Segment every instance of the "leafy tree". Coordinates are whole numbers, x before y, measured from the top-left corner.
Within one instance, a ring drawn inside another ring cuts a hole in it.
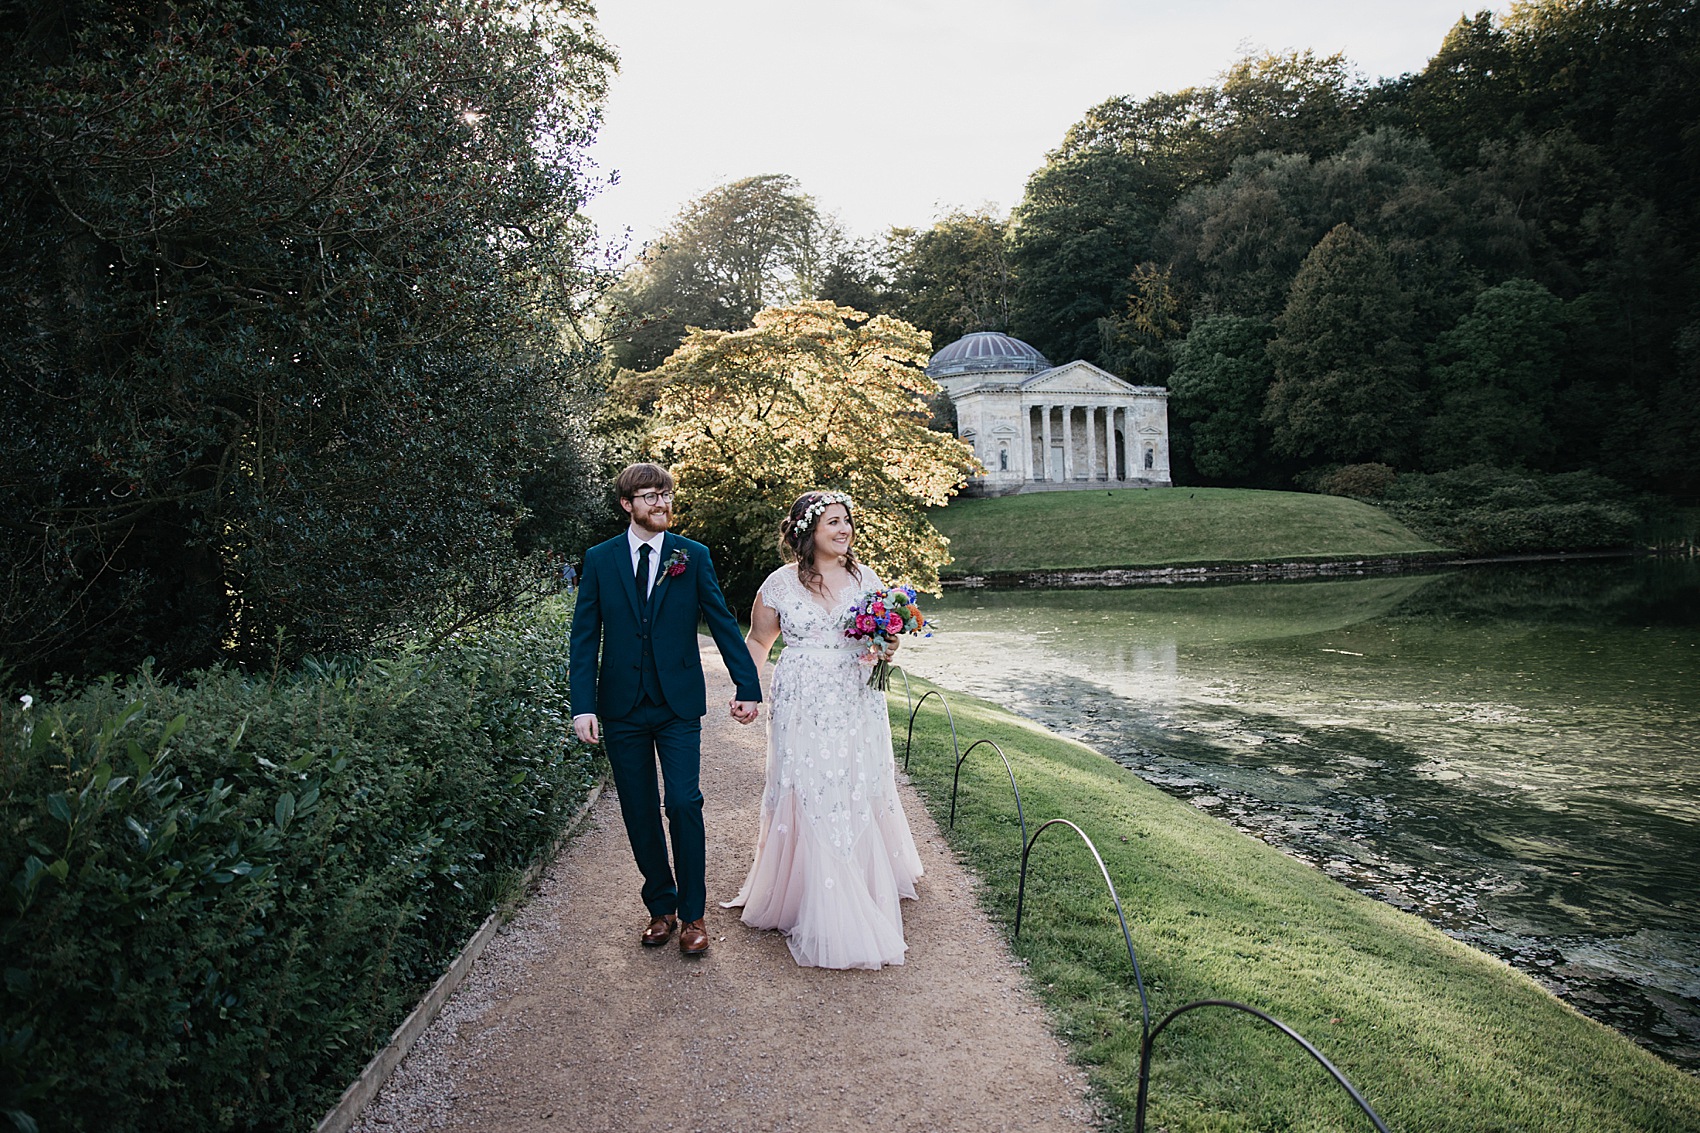
[[[1226,175],[1234,160],[1266,151],[1322,157],[1337,150],[1362,129],[1357,119],[1366,88],[1341,54],[1322,57],[1307,51],[1245,55],[1220,75],[1220,85],[1157,94],[1140,101],[1118,96],[1090,109],[1068,132],[1050,162],[1056,165],[1087,153],[1117,153],[1134,158],[1149,168],[1170,197]]]
[[[660,364],[684,338],[689,327],[730,330],[748,326],[758,310],[815,297],[842,238],[792,176],[773,174],[745,178],[717,188],[686,205],[666,231],[644,253],[609,297],[616,328],[629,328],[613,348],[614,361],[622,368],[648,370]]]
[[[1324,223],[1329,210],[1321,195],[1313,165],[1306,157],[1269,152],[1236,162],[1232,172],[1220,182],[1195,190],[1176,204],[1166,218],[1157,246],[1201,295],[1202,314],[1221,312],[1270,321],[1279,313],[1298,267],[1330,225]]]
[[[1221,87],[1222,120],[1216,132],[1218,148],[1227,159],[1267,151],[1305,154],[1317,158],[1337,151],[1362,129],[1357,114],[1366,89],[1341,53],[1320,57],[1307,50],[1249,56],[1239,59],[1223,76]]]
[[[1017,281],[1013,326],[1016,333],[1051,358],[1103,361],[1098,319],[1119,314],[1126,305],[1129,279],[1137,265],[1151,258],[1151,237],[1169,200],[1168,179],[1133,155],[1093,150],[1050,162],[1029,180],[1022,203],[1011,220],[1011,258]]]
[[[1226,179],[1190,193],[1170,211],[1158,247],[1173,260],[1177,277],[1197,290],[1202,313],[1222,312],[1269,320],[1281,312],[1301,263],[1324,234],[1343,222],[1381,244],[1414,305],[1418,338],[1452,324],[1471,277],[1463,243],[1470,228],[1447,175],[1422,139],[1390,128],[1357,137],[1339,153],[1316,161],[1294,154],[1264,153],[1237,161]]]
[[[1155,182],[1169,198],[1193,186],[1216,178],[1227,170],[1228,158],[1223,154],[1218,136],[1223,118],[1223,93],[1216,87],[1196,87],[1170,93],[1159,93],[1138,102],[1126,96],[1117,96],[1089,109],[1080,121],[1070,127],[1057,151],[1049,156],[1047,164],[1063,164],[1087,154],[1122,154],[1153,170]]]
[[[1695,215],[1693,187],[1700,172],[1694,168],[1692,132],[1700,99],[1700,23],[1693,0],[1541,0],[1512,6],[1501,23],[1517,86],[1518,110],[1508,118],[1520,128],[1538,134],[1565,127],[1586,144],[1604,147],[1630,190],[1655,202],[1661,210]]]
[[[1549,418],[1558,377],[1559,352],[1563,344],[1563,304],[1545,288],[1529,279],[1514,279],[1478,294],[1473,309],[1434,342],[1429,379],[1437,410],[1426,424],[1423,445],[1424,464],[1434,471],[1476,464],[1536,467],[1551,457],[1557,442]]]
[[[935,345],[943,346],[977,330],[1009,330],[1014,294],[1014,284],[1008,248],[1006,224],[991,212],[958,212],[945,216],[928,230],[892,229],[888,243],[893,290],[901,297],[893,313],[930,334]]]
[[[1267,322],[1235,316],[1219,315],[1199,320],[1176,350],[1176,365],[1169,385],[1176,423],[1188,439],[1188,456],[1199,473],[1211,479],[1242,482],[1252,478],[1261,467],[1268,442],[1261,416],[1273,373],[1265,350],[1274,330]]]
[[[1700,498],[1700,469],[1694,457],[1700,450],[1700,384],[1700,318],[1684,328],[1676,337],[1677,366],[1659,390],[1655,415],[1643,456],[1644,466],[1666,493]]]
[[[1352,463],[1376,461],[1397,467],[1408,461],[1418,405],[1416,352],[1405,337],[1411,321],[1410,305],[1385,254],[1374,242],[1342,223],[1319,241],[1297,273],[1286,308],[1276,322],[1277,335],[1267,348],[1276,376],[1269,392],[1263,421],[1272,429],[1273,448],[1279,453],[1312,461]]]
[[[1378,120],[1420,130],[1456,166],[1473,161],[1483,141],[1514,138],[1521,128],[1519,82],[1508,40],[1491,9],[1460,17],[1420,75],[1387,82],[1371,96],[1369,114]]]
[[[1195,88],[1138,101],[1118,97],[1091,109],[1031,180],[1011,225],[1012,257],[1018,284],[1013,324],[1018,333],[1053,358],[1082,357],[1149,381],[1162,380],[1169,367],[1168,346],[1136,322],[1153,297],[1141,289],[1140,264],[1151,263],[1158,275],[1174,257],[1156,241],[1158,227],[1182,194],[1204,191],[1239,159],[1266,164],[1280,151],[1319,157],[1336,150],[1358,130],[1357,112],[1364,90],[1342,57],[1297,53],[1246,56],[1224,73],[1220,87]],[[1283,225],[1275,214],[1289,206],[1260,188],[1209,240],[1230,245],[1257,245],[1269,224],[1295,229],[1289,262],[1282,262],[1260,310],[1246,310],[1236,301],[1207,308],[1269,319],[1277,313],[1297,263],[1325,230],[1342,217]],[[1259,257],[1263,254],[1244,247],[1221,254]],[[1192,284],[1191,272],[1184,269],[1179,281]]]
[[[1491,220],[1492,247],[1523,256],[1492,265],[1490,279],[1527,275],[1569,302],[1569,350],[1552,426],[1562,434],[1592,435],[1601,442],[1591,453],[1571,449],[1572,458],[1626,480],[1691,493],[1700,482],[1700,463],[1671,427],[1696,400],[1694,385],[1684,372],[1680,339],[1700,301],[1700,279],[1688,268],[1700,255],[1700,168],[1693,157],[1700,122],[1700,23],[1692,0],[1540,0],[1516,5],[1501,18],[1485,13],[1459,26],[1427,69],[1401,83],[1389,102],[1483,193],[1471,210]]]
[[[1177,280],[1172,269],[1148,261],[1135,267],[1127,282],[1127,295],[1122,312],[1100,317],[1096,323],[1099,340],[1099,364],[1132,382],[1155,385],[1167,384],[1172,365],[1172,349],[1184,337],[1191,299],[1190,290]]]
[[[624,380],[619,395],[654,407],[649,449],[678,479],[680,531],[713,547],[729,596],[741,606],[751,601],[761,578],[778,563],[776,527],[797,495],[814,487],[849,491],[857,501],[857,554],[888,579],[936,591],[938,568],[949,561],[946,542],[926,518],[925,507],[943,504],[978,466],[969,448],[954,436],[928,429],[928,401],[939,389],[923,372],[930,353],[927,335],[896,318],[873,316],[818,301],[762,311],[750,329],[734,332],[695,329],[659,369]]]
[[[23,675],[129,667],[151,653],[167,668],[358,647],[386,634],[458,622],[507,603],[541,576],[521,552],[574,538],[573,361],[561,344],[586,284],[581,153],[594,131],[613,58],[579,4],[413,0],[386,6],[216,2],[201,5],[19,4],[0,28],[4,176],[0,184],[0,355],[9,394],[0,405],[1,653]]]
[[[878,239],[845,239],[832,249],[814,298],[873,314],[893,314],[904,296],[893,289],[887,259],[887,244]]]

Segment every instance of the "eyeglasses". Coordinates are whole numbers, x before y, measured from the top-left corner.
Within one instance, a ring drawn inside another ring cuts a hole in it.
[[[633,495],[631,499],[642,503],[646,506],[653,507],[661,503],[671,503],[675,494],[671,491],[650,491]]]

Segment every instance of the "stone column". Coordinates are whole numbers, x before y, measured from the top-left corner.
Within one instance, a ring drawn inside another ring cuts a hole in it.
[[[1028,470],[1034,461],[1034,407],[1030,405],[1022,405],[1022,454],[1017,458],[1020,463],[1016,465],[1022,476],[1023,483],[1033,479]]]
[[[1127,456],[1127,408],[1124,404],[1122,408],[1122,483],[1127,483],[1130,474],[1134,469]]]
[[[1106,424],[1106,432],[1107,458],[1106,463],[1108,479],[1119,483],[1122,478],[1115,469],[1117,451],[1115,422],[1118,413],[1123,411],[1120,408],[1112,405],[1108,410]]]
[[[1072,413],[1074,405],[1064,402],[1061,407],[1062,443],[1062,467],[1061,478],[1064,483],[1071,483],[1074,475],[1074,467]]]
[[[1047,403],[1041,406],[1041,479],[1049,482],[1052,478],[1052,466],[1050,458],[1052,445],[1051,414],[1051,406]]]
[[[1086,447],[1086,477],[1089,482],[1095,482],[1096,478],[1097,442],[1097,418],[1098,406],[1089,404],[1086,408],[1087,442]]]
[[[1103,417],[1103,444],[1105,472],[1104,477],[1105,482],[1110,482],[1114,480],[1114,463],[1113,406],[1107,405],[1102,407]]]
[[[1022,427],[1020,431],[1020,462],[1019,467],[1023,481],[1032,480],[1031,467],[1034,442],[1033,416],[1031,407],[1023,405],[1020,412]]]

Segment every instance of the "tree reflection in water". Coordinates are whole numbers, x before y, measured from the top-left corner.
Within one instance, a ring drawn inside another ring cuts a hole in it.
[[[909,671],[1009,706],[1059,732],[1084,740],[1165,789],[1531,973],[1573,1004],[1689,1069],[1700,1069],[1700,654],[1700,568],[1692,562],[1614,561],[1471,568],[1443,574],[1316,582],[1111,590],[953,592],[932,608],[945,631],[905,651]]]

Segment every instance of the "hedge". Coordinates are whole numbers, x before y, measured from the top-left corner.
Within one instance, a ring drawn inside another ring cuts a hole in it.
[[[1478,465],[1435,474],[1395,473],[1386,465],[1370,464],[1315,471],[1302,485],[1312,490],[1359,498],[1377,504],[1430,540],[1473,554],[1544,553],[1630,547],[1636,542],[1646,505],[1613,480],[1593,472],[1551,473],[1523,472]]]
[[[222,668],[163,683],[148,669],[74,690],[7,698],[0,719],[0,949],[5,967],[0,1014],[0,1108],[18,1129],[93,1131],[309,1130],[584,799],[596,776],[592,753],[571,741],[566,708],[566,608],[554,605],[523,622],[466,634],[443,647],[376,658],[315,661],[273,678]]]

